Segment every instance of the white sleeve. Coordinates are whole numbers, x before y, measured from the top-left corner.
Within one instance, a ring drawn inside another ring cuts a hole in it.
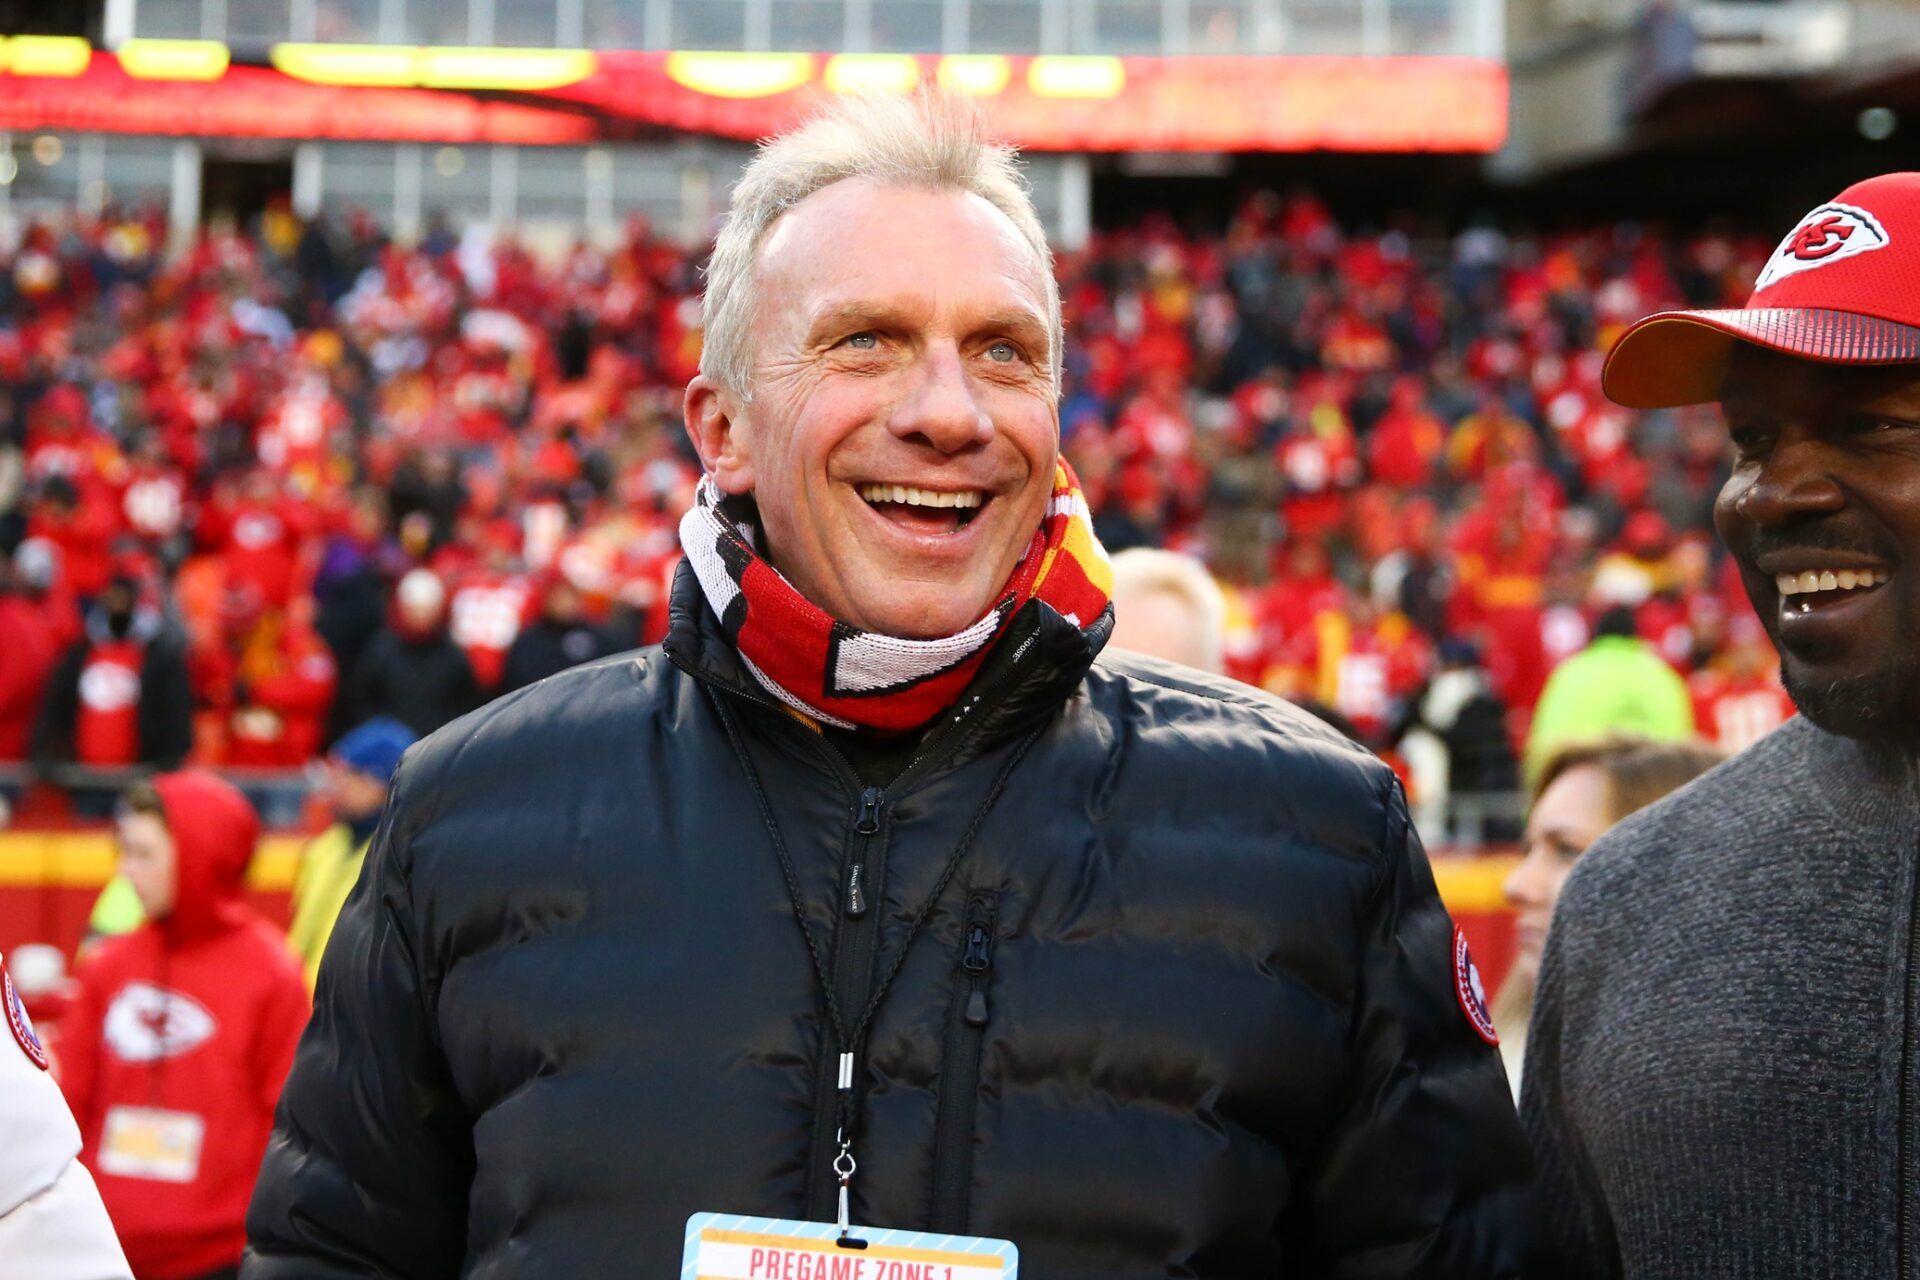
[[[91,1177],[78,1160],[70,1160],[53,1184],[0,1217],[0,1280],[131,1280],[131,1272]]]
[[[29,1057],[17,1027],[0,1027],[0,1162],[0,1280],[129,1280],[130,1272],[95,1185],[77,1159],[81,1137],[60,1090],[44,1067]],[[0,1009],[0,1023],[25,1016],[11,1000],[12,1010]],[[10,989],[0,993],[0,1001],[13,994]]]

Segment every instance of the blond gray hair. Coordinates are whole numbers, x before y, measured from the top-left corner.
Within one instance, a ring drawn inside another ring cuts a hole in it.
[[[743,399],[751,400],[754,357],[751,338],[754,266],[758,249],[779,217],[814,193],[843,179],[864,178],[883,184],[960,191],[980,196],[1004,214],[1036,253],[1045,273],[1053,382],[1059,387],[1062,356],[1060,301],[1049,245],[1013,148],[988,141],[979,109],[970,99],[942,91],[923,90],[910,95],[851,95],[841,98],[792,131],[764,142],[732,191],[729,210],[709,262],[703,304],[704,341],[699,372]]]
[[[1225,594],[1204,565],[1194,557],[1163,549],[1138,547],[1122,550],[1111,557],[1113,580],[1110,594],[1118,611],[1123,600],[1149,594],[1165,595],[1179,602],[1193,619],[1196,647],[1201,657],[1200,669],[1218,672],[1224,667],[1224,651],[1229,609]]]

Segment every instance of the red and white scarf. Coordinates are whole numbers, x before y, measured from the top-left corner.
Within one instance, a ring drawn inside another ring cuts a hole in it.
[[[925,725],[956,701],[1013,615],[1030,599],[1039,598],[1083,630],[1100,618],[1109,603],[1113,571],[1095,535],[1086,501],[1069,466],[1060,460],[1044,520],[1002,592],[981,619],[952,636],[922,640],[880,635],[836,620],[807,599],[755,551],[753,524],[733,518],[711,477],[701,478],[694,502],[680,522],[680,540],[709,603],[752,675],[786,706],[813,721],[833,727],[904,731]]]

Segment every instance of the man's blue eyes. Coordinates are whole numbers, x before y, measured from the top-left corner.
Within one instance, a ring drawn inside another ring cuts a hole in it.
[[[1009,363],[1019,358],[1020,354],[1019,349],[1012,343],[1004,340],[992,343],[986,349],[988,357],[996,363]],[[863,331],[848,336],[842,340],[842,344],[852,349],[864,351],[878,350],[879,338],[875,333]]]

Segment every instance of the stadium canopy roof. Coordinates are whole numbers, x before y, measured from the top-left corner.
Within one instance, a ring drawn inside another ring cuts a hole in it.
[[[905,91],[928,81],[977,97],[996,132],[1026,149],[1070,152],[1489,152],[1507,137],[1508,73],[1499,60],[1448,56],[1032,56],[623,51],[282,43],[248,56],[212,40],[131,40],[113,54],[73,37],[0,37],[0,130],[44,129],[155,135],[554,145],[621,138],[666,129],[751,141],[779,132],[826,95],[860,91]]]

